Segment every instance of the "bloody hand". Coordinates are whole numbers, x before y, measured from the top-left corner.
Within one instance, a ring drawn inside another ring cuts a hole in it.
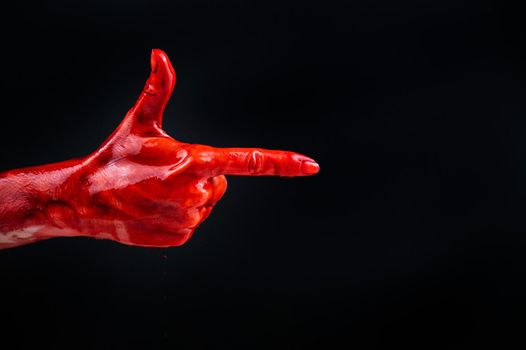
[[[260,175],[303,176],[316,174],[319,170],[318,164],[308,157],[296,153],[252,148],[218,148],[180,142],[167,135],[162,129],[163,112],[175,85],[175,72],[166,54],[160,50],[153,50],[151,58],[151,74],[140,97],[114,132],[94,153],[84,158],[53,164],[10,171],[0,174],[0,249],[60,236],[86,236],[113,240],[126,244],[156,247],[178,246],[186,242],[199,224],[207,218],[216,202],[223,196],[227,186],[225,175]]]

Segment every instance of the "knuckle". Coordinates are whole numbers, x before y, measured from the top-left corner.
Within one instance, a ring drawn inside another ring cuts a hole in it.
[[[247,167],[250,174],[255,174],[261,172],[263,166],[264,160],[264,155],[259,151],[255,150],[255,151],[250,152],[248,156],[248,163]]]

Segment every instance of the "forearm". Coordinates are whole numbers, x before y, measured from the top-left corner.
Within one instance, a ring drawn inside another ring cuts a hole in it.
[[[76,210],[70,205],[70,201],[67,195],[67,189],[78,185],[74,183],[79,176],[74,176],[81,168],[79,160],[73,160],[65,162],[36,167],[8,171],[0,174],[0,249],[13,247],[59,236],[71,236],[79,234],[71,223],[77,219]]]

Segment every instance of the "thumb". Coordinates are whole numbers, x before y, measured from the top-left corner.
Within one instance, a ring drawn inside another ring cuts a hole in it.
[[[140,96],[126,117],[131,123],[135,131],[140,133],[141,130],[162,129],[162,121],[165,108],[172,93],[176,82],[176,75],[173,67],[168,57],[165,52],[159,49],[153,49],[151,55],[151,73]]]

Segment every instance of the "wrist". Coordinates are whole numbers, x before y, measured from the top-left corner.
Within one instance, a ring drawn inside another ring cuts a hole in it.
[[[82,160],[73,160],[39,167],[19,169],[10,171],[0,174],[0,243],[18,245],[34,242],[39,240],[61,236],[76,235],[72,223],[78,220],[77,212],[70,199],[78,186],[77,175],[82,171]]]

